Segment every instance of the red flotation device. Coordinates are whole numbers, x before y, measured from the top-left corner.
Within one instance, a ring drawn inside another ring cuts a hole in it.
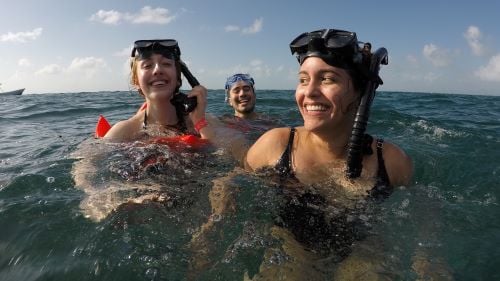
[[[171,137],[156,137],[149,140],[148,143],[153,143],[157,144],[166,145],[173,148],[184,148],[191,147],[189,148],[199,149],[204,147],[209,143],[207,140],[199,138],[198,136],[188,134],[186,135],[177,136]],[[99,115],[95,130],[95,137],[100,138],[104,137],[111,127],[111,126],[104,116]],[[144,110],[147,106],[145,102],[139,110]]]
[[[96,138],[100,138],[104,137],[111,127],[111,126],[104,116],[100,115],[99,116],[95,130],[95,136]]]

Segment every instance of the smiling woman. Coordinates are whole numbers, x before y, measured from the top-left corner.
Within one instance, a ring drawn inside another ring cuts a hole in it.
[[[285,263],[279,273],[295,275],[291,280],[304,280],[311,276],[311,269],[306,266],[311,260],[324,261],[341,261],[350,255],[352,244],[364,236],[362,229],[366,226],[366,221],[353,219],[357,217],[367,217],[364,211],[371,208],[365,202],[387,197],[395,187],[410,184],[412,173],[412,160],[396,145],[368,135],[363,135],[361,165],[364,169],[359,177],[347,178],[346,172],[349,143],[362,97],[367,94],[365,90],[376,90],[370,87],[373,82],[379,83],[380,79],[362,59],[358,41],[355,33],[341,30],[325,29],[299,35],[290,45],[292,53],[296,54],[300,65],[295,96],[297,106],[303,120],[303,125],[299,127],[272,129],[259,138],[247,153],[246,167],[253,171],[265,170],[275,175],[285,198],[279,221],[273,231],[274,237],[287,241],[289,245],[285,252],[294,257]],[[348,278],[343,280],[356,280],[365,279],[367,275],[346,277],[353,272],[353,267],[341,265],[333,275]],[[366,263],[362,273],[376,274],[378,263],[358,259],[353,264]],[[263,267],[261,274],[264,279],[280,270]],[[294,273],[286,272],[286,268],[298,268]],[[336,265],[325,265],[325,271],[329,271]],[[379,62],[370,61],[371,66]]]
[[[179,93],[182,82],[181,77],[181,69],[180,50],[176,41],[172,39],[162,40],[139,40],[135,42],[131,55],[131,83],[146,100],[145,110],[139,111],[129,119],[119,122],[108,131],[104,138],[113,142],[129,141],[164,136],[168,137],[186,134],[195,134],[203,138],[214,136],[205,119],[206,99],[207,90],[201,86],[195,86],[189,96],[196,99],[197,106],[189,112],[183,112],[174,102]]]

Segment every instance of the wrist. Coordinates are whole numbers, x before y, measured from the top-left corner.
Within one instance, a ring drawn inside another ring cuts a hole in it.
[[[206,119],[204,118],[206,117],[202,117],[201,119],[197,121],[194,125],[195,130],[196,130],[199,134],[201,130],[207,126],[208,126],[208,123]]]

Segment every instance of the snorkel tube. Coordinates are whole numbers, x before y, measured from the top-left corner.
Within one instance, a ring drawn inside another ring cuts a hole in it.
[[[364,134],[367,126],[371,106],[376,93],[376,88],[384,82],[380,79],[369,79],[363,95],[360,101],[358,109],[356,114],[348,147],[347,163],[346,176],[350,179],[358,178],[361,174],[362,169],[363,145]],[[388,51],[382,47],[372,54],[369,70],[370,72],[378,77],[381,64],[386,65],[388,64]]]
[[[175,95],[171,101],[172,104],[176,107],[176,111],[181,113],[181,115],[177,117],[182,118],[182,115],[186,115],[190,112],[194,110],[197,105],[197,101],[196,97],[189,97],[185,94],[180,92]],[[183,61],[179,59],[179,62],[182,74],[183,74],[192,88],[201,84],[198,81],[189,70],[186,65]]]

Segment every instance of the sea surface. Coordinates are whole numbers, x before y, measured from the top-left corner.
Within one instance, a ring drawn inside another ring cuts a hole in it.
[[[98,115],[102,114],[113,124],[134,114],[143,100],[137,93],[125,91],[109,92],[39,94],[16,96],[0,96],[0,280],[187,280],[192,256],[185,247],[211,212],[207,198],[214,181],[233,172],[233,163],[226,159],[212,160],[198,156],[185,170],[177,171],[163,167],[166,173],[134,181],[122,175],[131,173],[119,157],[131,157],[135,155],[126,147],[117,148],[113,155],[95,160],[99,166],[91,189],[76,187],[73,169],[84,144],[93,142],[93,133]],[[374,229],[385,241],[384,257],[393,280],[417,280],[417,275],[412,266],[417,252],[427,252],[425,258],[431,266],[445,267],[455,280],[500,280],[500,97],[427,93],[379,92],[375,98],[367,131],[397,144],[411,156],[415,164],[414,182],[410,187],[399,188],[386,200],[380,204]],[[243,173],[228,183],[240,191],[237,196],[238,214],[220,224],[222,229],[208,239],[216,263],[200,275],[202,280],[243,280],[243,274],[254,275],[262,261],[258,257],[269,243],[260,227],[266,224],[272,215],[269,196],[264,182]],[[301,117],[296,108],[293,91],[277,90],[258,90],[257,110],[288,126],[301,124]],[[110,210],[98,219],[89,214],[89,208],[101,208],[117,194],[106,193],[112,184],[116,186],[136,185],[119,193],[143,195],[156,190],[174,198],[173,203],[129,204]],[[224,103],[224,91],[210,89],[208,112],[216,117],[231,113],[230,107]],[[122,172],[113,175],[98,169],[105,169]],[[184,158],[175,163],[173,158],[169,165],[183,164]]]

